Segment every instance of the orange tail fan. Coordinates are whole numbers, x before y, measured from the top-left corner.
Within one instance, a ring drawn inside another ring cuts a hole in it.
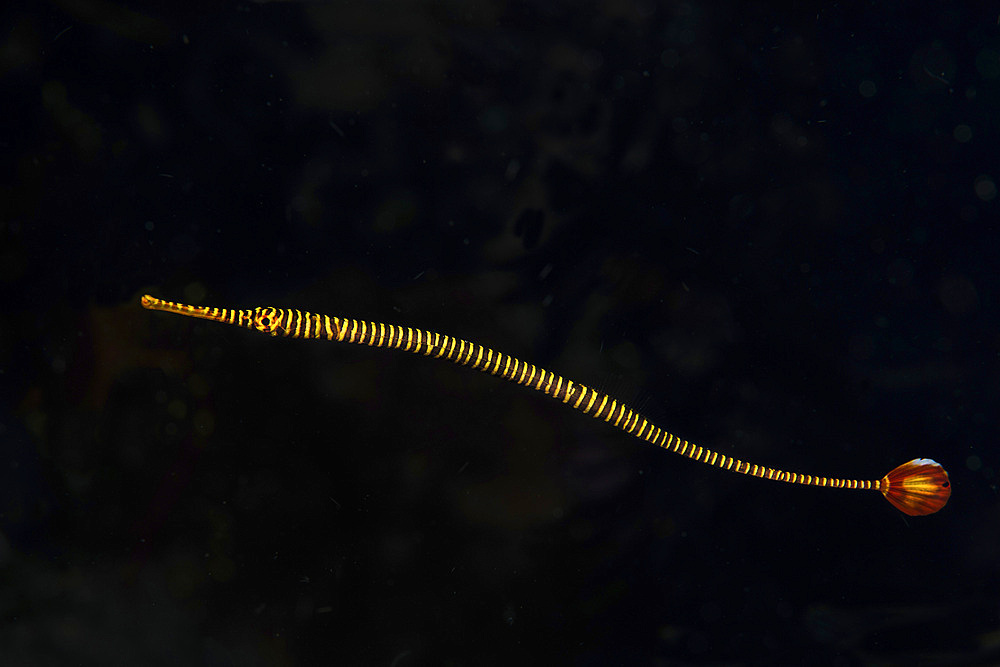
[[[886,475],[879,483],[879,489],[890,503],[904,513],[915,516],[931,514],[940,510],[947,502],[952,492],[948,475],[944,468],[932,459],[914,459],[897,467]]]

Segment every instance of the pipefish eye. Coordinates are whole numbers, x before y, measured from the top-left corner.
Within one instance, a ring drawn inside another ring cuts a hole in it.
[[[279,315],[279,311],[272,307],[261,308],[254,309],[253,326],[260,332],[276,336],[281,325],[282,319]]]
[[[879,480],[844,479],[790,472],[744,461],[682,439],[655,425],[640,413],[606,393],[572,381],[545,369],[473,342],[424,330],[376,322],[314,314],[307,311],[261,307],[251,310],[235,310],[189,305],[166,301],[147,295],[140,300],[144,308],[253,328],[273,336],[334,340],[372,347],[396,349],[450,361],[538,391],[591,417],[607,423],[641,440],[698,462],[734,472],[773,481],[838,489],[879,490],[894,507],[909,515],[932,514],[946,505],[951,493],[950,481],[944,467],[930,459],[915,459],[896,468]]]

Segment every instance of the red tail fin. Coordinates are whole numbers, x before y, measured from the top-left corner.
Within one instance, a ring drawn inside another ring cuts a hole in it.
[[[915,459],[897,467],[886,475],[880,482],[880,489],[888,501],[899,510],[909,515],[925,515],[937,512],[947,503],[951,493],[950,481],[947,473],[941,465],[930,459]]]

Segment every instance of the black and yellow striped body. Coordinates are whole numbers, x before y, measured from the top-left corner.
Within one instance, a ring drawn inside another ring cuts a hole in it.
[[[142,305],[147,308],[242,326],[275,336],[332,340],[376,347],[393,348],[436,358],[443,358],[534,389],[650,443],[694,460],[738,473],[789,483],[838,488],[881,490],[898,508],[894,495],[905,495],[905,502],[915,493],[922,493],[921,506],[931,507],[944,496],[939,506],[929,511],[911,512],[905,507],[899,508],[909,513],[929,513],[942,507],[951,491],[943,468],[928,459],[919,459],[902,466],[880,480],[841,479],[795,473],[749,463],[691,443],[660,428],[632,408],[604,393],[508,355],[462,339],[409,327],[321,315],[299,310],[268,307],[240,310],[197,307],[161,300],[147,295],[142,297]],[[910,476],[889,477],[917,461],[922,462],[921,477],[916,481]],[[909,485],[906,494],[900,491],[905,480]],[[944,481],[935,472],[931,464],[939,469]]]

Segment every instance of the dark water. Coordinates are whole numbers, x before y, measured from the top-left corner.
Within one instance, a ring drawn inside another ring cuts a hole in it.
[[[198,12],[160,3],[39,2],[0,11],[4,170],[0,260],[5,315],[0,323],[0,662],[5,665],[616,664],[697,665],[987,665],[1000,663],[1000,502],[997,497],[998,279],[997,197],[1000,99],[998,12],[875,3],[856,10],[817,2],[777,11],[767,3],[214,2]],[[796,487],[734,475],[663,452],[531,391],[438,360],[326,342],[283,340],[139,308],[145,294],[222,308],[273,305],[426,328],[474,340],[621,396],[674,433],[751,462],[826,476],[875,479],[911,457],[933,457],[948,467],[955,491],[948,507],[932,517],[905,518],[874,492]]]

